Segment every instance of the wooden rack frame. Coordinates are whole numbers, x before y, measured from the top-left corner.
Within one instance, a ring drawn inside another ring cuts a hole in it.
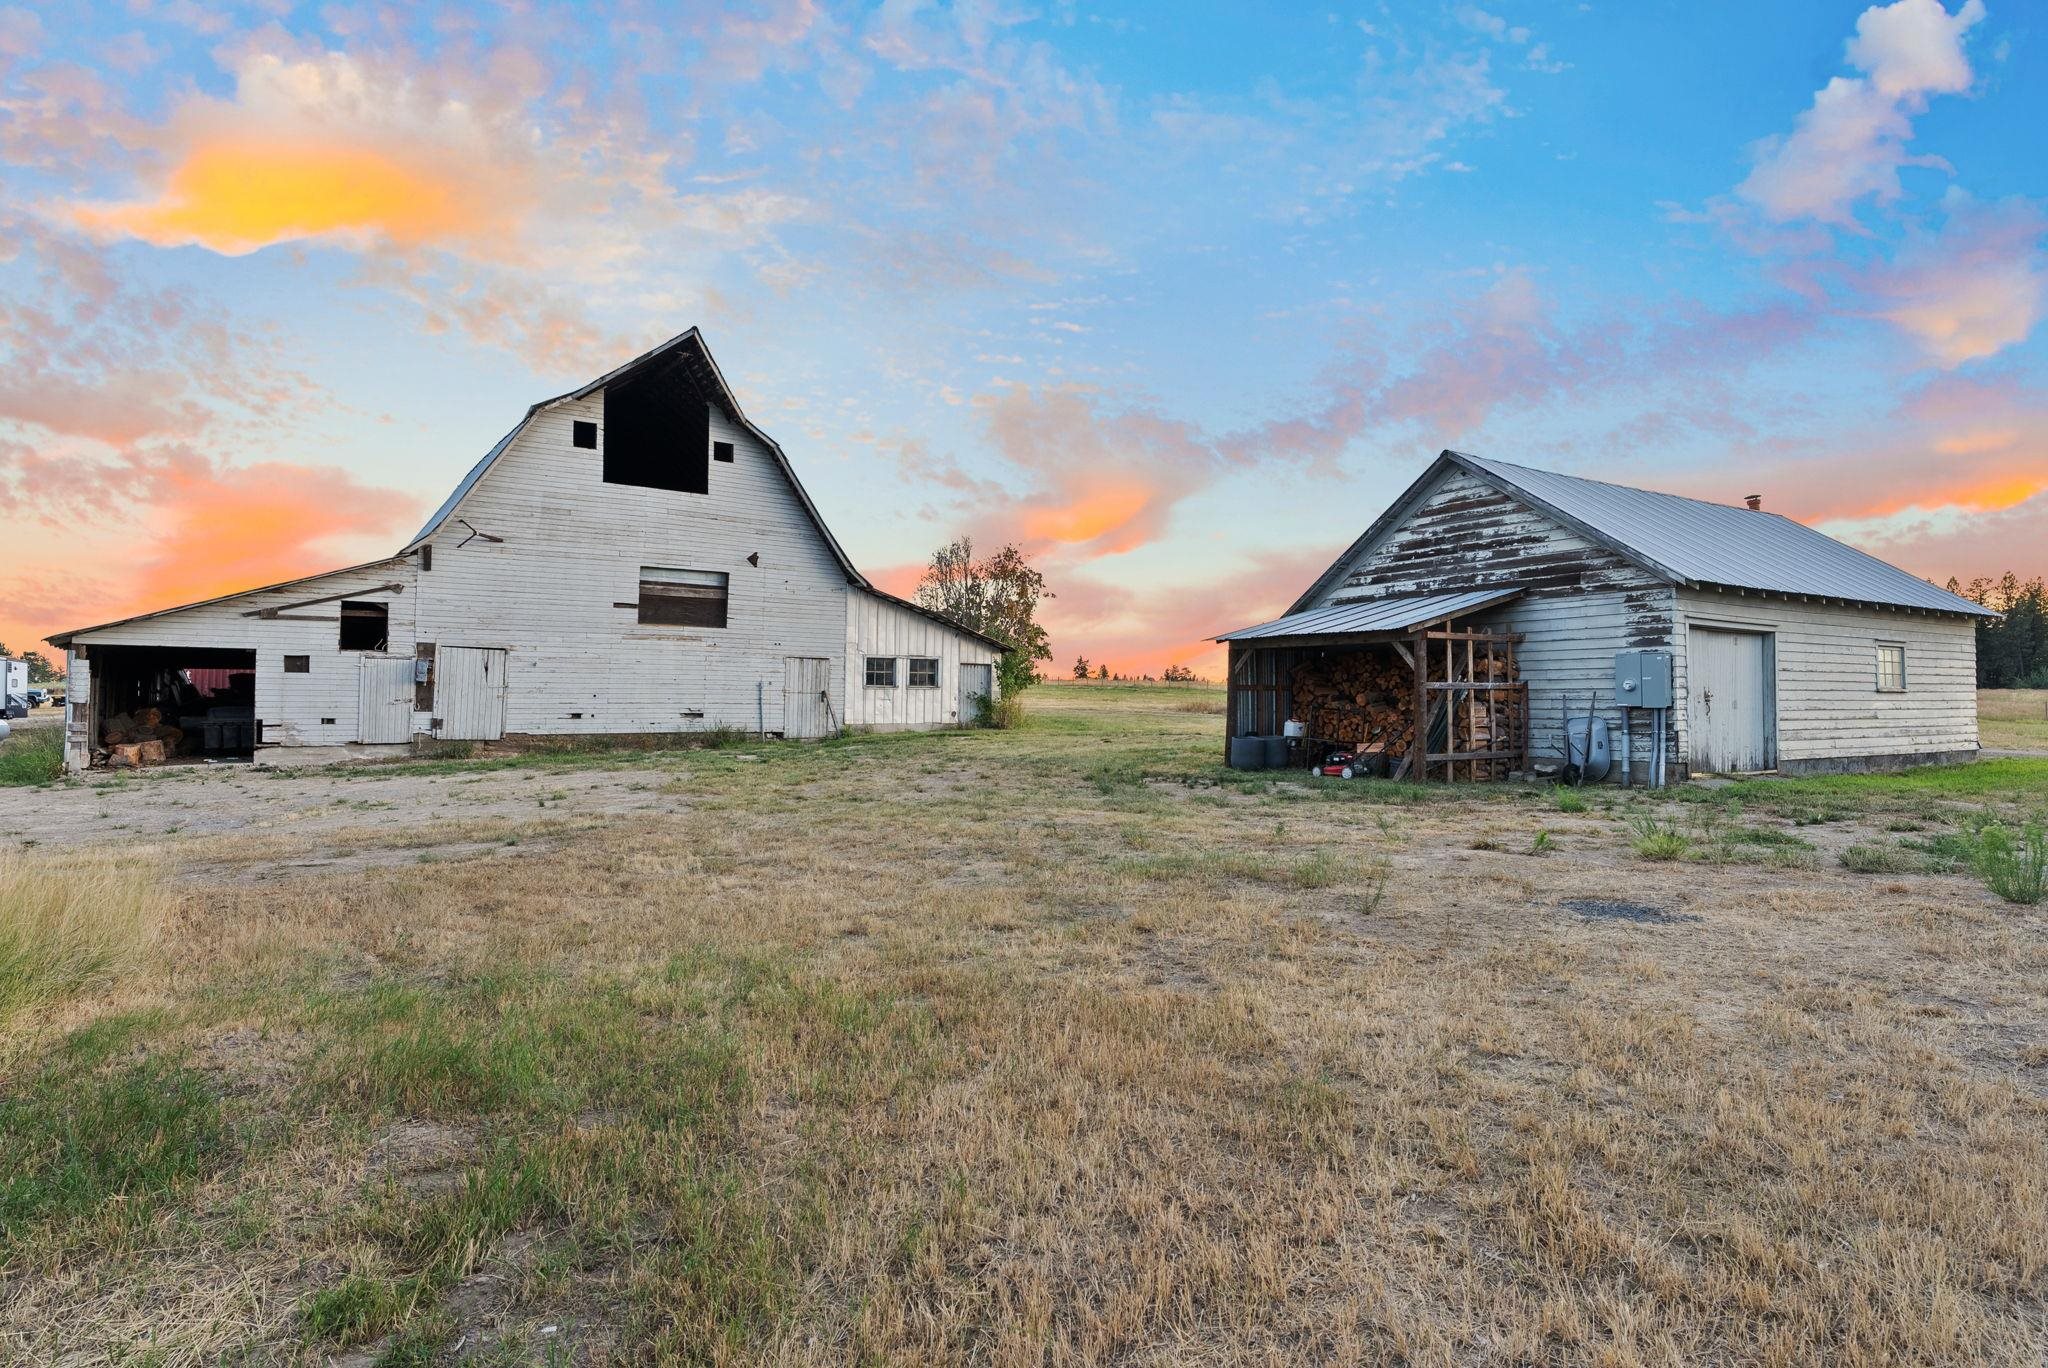
[[[1416,730],[1410,753],[1402,768],[1403,775],[1427,782],[1437,766],[1445,783],[1457,781],[1459,764],[1464,764],[1467,782],[1505,777],[1506,771],[1528,767],[1529,705],[1527,682],[1520,680],[1516,651],[1522,635],[1481,629],[1454,630],[1448,624],[1416,633],[1410,642],[1395,646],[1414,669]],[[1490,743],[1481,748],[1460,750],[1458,736],[1461,717],[1469,737],[1484,732]],[[1431,739],[1441,721],[1445,749],[1431,750]]]

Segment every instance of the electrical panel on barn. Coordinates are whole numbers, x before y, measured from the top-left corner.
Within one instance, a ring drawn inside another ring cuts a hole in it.
[[[1614,697],[1618,706],[1652,709],[1667,709],[1673,706],[1672,665],[1670,651],[1661,649],[1635,649],[1618,652],[1615,657]]]

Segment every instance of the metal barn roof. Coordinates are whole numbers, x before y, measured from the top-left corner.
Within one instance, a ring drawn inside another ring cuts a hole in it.
[[[1685,586],[1716,586],[1973,616],[1996,617],[1992,612],[1792,519],[1779,515],[1521,466],[1446,449],[1429,469],[1294,605],[1297,610],[1329,591],[1348,567],[1425,494],[1445,467],[1461,467],[1671,582]]]
[[[1410,595],[1348,602],[1302,612],[1212,638],[1224,642],[1259,639],[1357,635],[1377,633],[1405,633],[1431,623],[1467,614],[1516,597],[1522,590],[1512,587],[1423,595]]]

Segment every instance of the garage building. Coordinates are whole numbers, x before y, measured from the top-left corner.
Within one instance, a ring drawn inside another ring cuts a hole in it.
[[[1754,495],[1737,507],[1543,471],[1446,450],[1277,620],[1217,637],[1229,645],[1229,737],[1272,736],[1290,719],[1307,721],[1311,739],[1372,754],[1388,772],[1435,779],[1495,779],[1533,762],[1566,760],[1564,718],[1598,716],[1633,775],[1647,775],[1652,757],[1644,713],[1631,709],[1625,756],[1614,657],[1625,649],[1669,652],[1672,694],[1663,746],[1666,777],[1708,772],[1809,774],[1971,759],[1976,756],[1975,623],[1989,611],[1788,518],[1764,511]]]

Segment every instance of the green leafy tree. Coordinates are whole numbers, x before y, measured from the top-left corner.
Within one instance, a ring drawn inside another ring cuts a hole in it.
[[[1108,680],[1112,677],[1108,666],[1105,664],[1099,667],[1098,678],[1102,680]]]
[[[1165,682],[1178,683],[1190,683],[1198,681],[1198,677],[1190,667],[1179,664],[1171,664],[1166,667],[1163,677]]]
[[[960,538],[934,552],[915,593],[918,604],[1004,643],[1009,649],[997,669],[1002,695],[1012,698],[1039,680],[1038,664],[1052,659],[1047,630],[1036,620],[1040,602],[1053,597],[1042,575],[1013,543],[984,558],[977,558],[971,538]]]
[[[1091,672],[1091,667],[1085,656],[1077,656],[1073,669],[1073,678],[1078,680],[1087,679]]]
[[[20,658],[28,666],[29,676],[32,682],[38,683],[54,682],[61,678],[61,671],[42,653],[32,650],[24,652]]]
[[[1996,580],[1983,576],[1964,586],[1952,578],[1947,584],[1948,590],[2005,615],[1999,620],[1980,620],[1977,625],[1977,667],[1979,688],[2048,688],[2048,587],[2040,577],[2024,581],[2011,571]]]

